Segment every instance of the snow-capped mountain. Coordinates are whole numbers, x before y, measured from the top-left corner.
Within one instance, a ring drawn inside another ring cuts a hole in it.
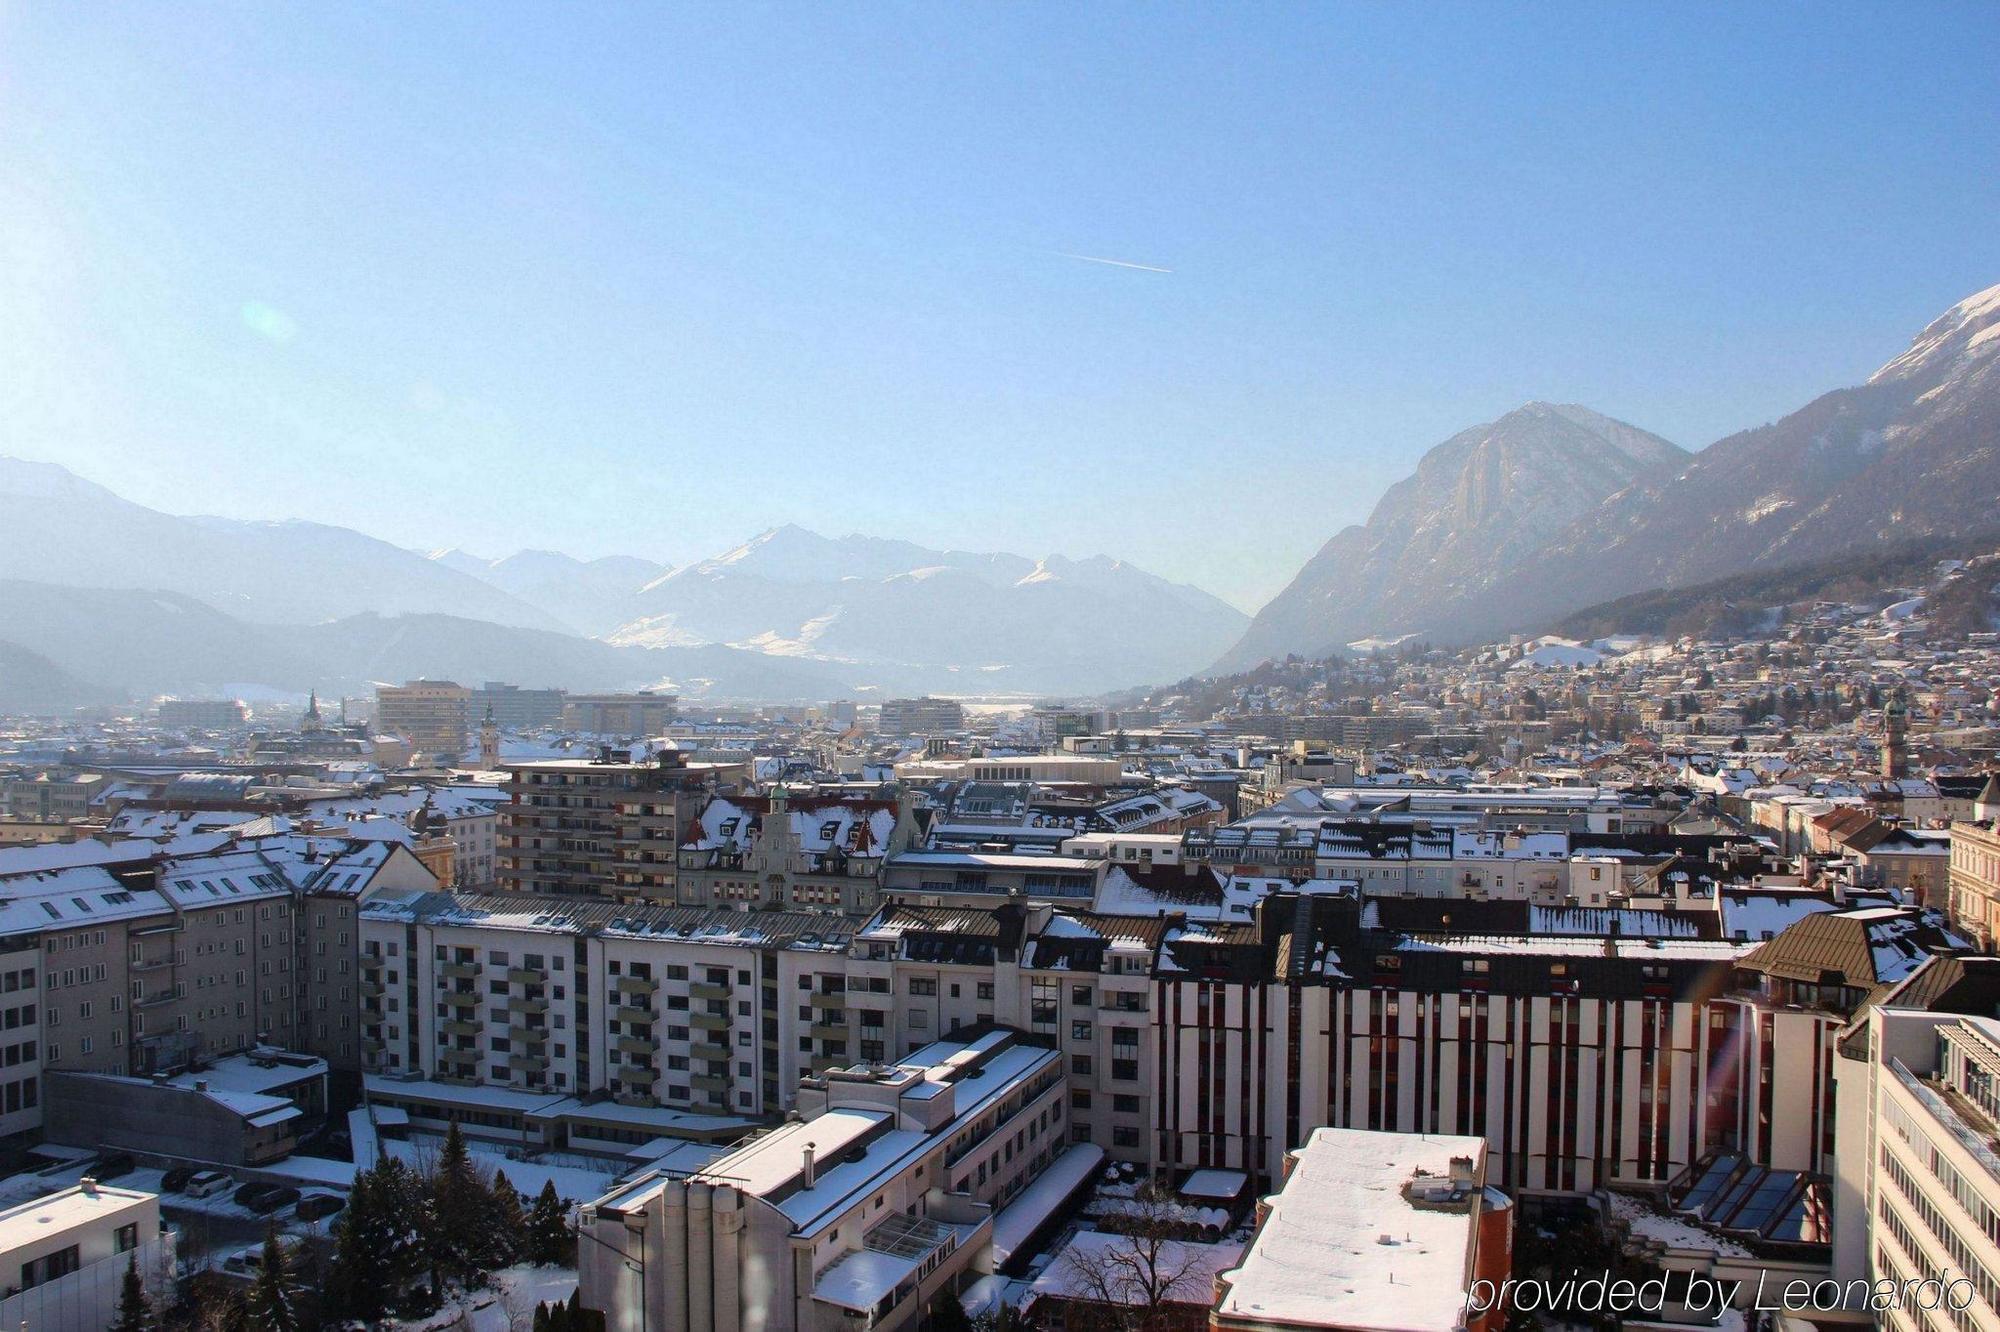
[[[848,663],[859,672],[884,671],[938,690],[1092,691],[1182,673],[1206,660],[1238,635],[1247,618],[1215,597],[1105,557],[1030,559],[1012,554],[934,550],[908,542],[857,536],[829,538],[796,526],[776,527],[717,557],[686,566],[652,582],[638,596],[639,613],[610,638],[614,643],[662,646],[725,643],[769,653]]]
[[[299,521],[263,522],[169,515],[131,502],[52,463],[0,457],[0,512],[5,514],[6,539],[0,542],[0,576],[75,587],[166,590],[182,593],[242,619],[272,623],[310,622],[370,611],[383,613],[444,612],[508,625],[559,628],[552,617],[498,588],[383,541],[340,527]]]
[[[619,555],[585,561],[554,550],[525,550],[491,561],[458,549],[431,551],[427,558],[487,583],[538,609],[578,633],[601,637],[628,621],[633,611],[632,598],[647,584],[669,572],[669,566],[636,557]]]
[[[1953,305],[1864,384],[1827,393],[1781,420],[1722,439],[1690,458],[1655,437],[1581,410],[1535,404],[1449,440],[1426,456],[1414,476],[1392,488],[1367,524],[1339,533],[1263,612],[1222,664],[1231,670],[1287,653],[1324,653],[1356,640],[1415,633],[1439,642],[1464,642],[1510,631],[1538,629],[1570,611],[1641,591],[1687,586],[1750,571],[1822,560],[1891,542],[1991,529],[2000,505],[2000,285]]]
[[[1349,527],[1332,538],[1257,618],[1220,665],[1229,671],[1289,653],[1323,655],[1356,640],[1457,632],[1513,624],[1518,609],[1495,600],[1490,591],[1498,580],[1543,549],[1550,537],[1637,483],[1669,477],[1687,463],[1688,454],[1662,438],[1579,406],[1531,402],[1491,422],[1465,430],[1427,451],[1413,475],[1389,488],[1364,525]]]

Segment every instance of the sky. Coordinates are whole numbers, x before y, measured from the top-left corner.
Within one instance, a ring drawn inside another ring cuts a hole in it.
[[[0,1],[0,453],[56,462],[160,510],[339,523],[412,547],[702,559],[780,522],[957,548],[1114,555],[1255,609],[1437,441],[1531,399],[1581,402],[1695,449],[1863,378],[1955,300],[2000,280],[2000,8],[1985,4],[1091,6],[934,4],[773,6],[77,5]]]

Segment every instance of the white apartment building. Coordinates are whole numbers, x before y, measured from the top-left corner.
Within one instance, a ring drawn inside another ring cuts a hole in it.
[[[1060,1056],[1002,1028],[925,1046],[896,1064],[836,1069],[806,1080],[798,1090],[798,1117],[687,1175],[647,1174],[582,1210],[579,1264],[583,1304],[606,1312],[610,1332],[844,1332],[858,1325],[886,1330],[916,1325],[936,1297],[957,1291],[971,1276],[991,1269],[992,1212],[1026,1187],[1064,1147],[1065,1083]]]
[[[2000,1133],[2000,1019],[1882,1006],[1869,1014],[1865,1063],[1842,1065],[1843,1104],[1861,1112],[1844,1120],[1835,1215],[1835,1275],[1845,1281],[1869,1281],[1867,1296],[1890,1295],[1894,1302],[1873,1310],[1880,1325],[1901,1332],[1980,1332],[2000,1326],[2000,1157],[1993,1145]]]

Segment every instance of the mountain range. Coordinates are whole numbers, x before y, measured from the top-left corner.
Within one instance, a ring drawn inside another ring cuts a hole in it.
[[[1583,408],[1534,402],[1435,446],[1409,478],[1388,490],[1365,524],[1335,534],[1214,667],[1226,672],[1289,654],[1318,657],[1357,643],[1420,636],[1439,643],[1468,643],[1513,631],[1535,630],[1581,608],[1651,590],[1686,587],[1749,572],[1867,553],[1888,544],[1988,530],[2000,495],[2000,285],[1961,300],[1862,385],[1830,391],[1776,422],[1732,435],[1690,455],[1653,435]]]
[[[1291,654],[1311,656],[1412,636],[1450,644],[1545,628],[1586,608],[1594,624],[1620,617],[1687,618],[1668,594],[1688,588],[1695,604],[1728,601],[1739,576],[1869,557],[1992,530],[2000,489],[2000,285],[1955,304],[1869,379],[1691,454],[1653,433],[1582,406],[1536,401],[1444,440],[1383,496],[1366,522],[1337,532],[1253,620],[1204,592],[1110,559],[937,550],[903,541],[777,526],[718,556],[677,568],[627,555],[588,560],[538,549],[489,560],[460,550],[412,551],[339,526],[169,515],[131,502],[56,465],[0,458],[0,709],[152,693],[365,688],[367,681],[425,675],[595,689],[668,685],[700,697],[799,700],[881,692],[1088,694]],[[1821,568],[1799,586],[1839,580]]]
[[[12,538],[0,545],[0,706],[15,697],[42,707],[133,694],[365,688],[370,681],[426,676],[598,689],[663,686],[707,698],[805,700],[880,692],[1088,693],[1187,671],[1220,652],[1240,634],[1249,617],[1211,596],[1114,560],[958,552],[860,536],[827,538],[794,526],[775,528],[722,555],[678,569],[630,556],[586,560],[538,549],[489,560],[459,550],[411,551],[339,526],[172,516],[131,502],[54,464],[0,458],[0,503]]]

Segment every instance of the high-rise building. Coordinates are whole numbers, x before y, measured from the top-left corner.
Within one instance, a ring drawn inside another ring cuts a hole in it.
[[[555,726],[561,722],[568,697],[567,691],[555,688],[523,688],[510,684],[489,681],[482,684],[472,695],[471,712],[475,719],[490,717],[501,728],[521,730]]]
[[[882,704],[878,728],[885,735],[902,736],[961,730],[964,725],[963,709],[956,700],[925,697],[911,699],[889,699]]]
[[[420,679],[399,686],[379,685],[376,691],[376,730],[404,738],[411,745],[413,761],[425,760],[450,764],[460,761],[467,746],[472,691],[454,682]]]
[[[159,719],[162,726],[204,729],[226,729],[242,725],[248,720],[248,708],[239,699],[165,699],[159,705]]]
[[[563,724],[570,729],[601,736],[641,739],[661,734],[678,716],[678,695],[641,690],[634,692],[569,695],[563,712]]]
[[[718,771],[710,766],[691,768],[670,750],[654,762],[627,762],[608,749],[595,758],[503,763],[508,801],[499,808],[498,880],[504,891],[674,900],[679,830],[704,799],[703,786]]]

